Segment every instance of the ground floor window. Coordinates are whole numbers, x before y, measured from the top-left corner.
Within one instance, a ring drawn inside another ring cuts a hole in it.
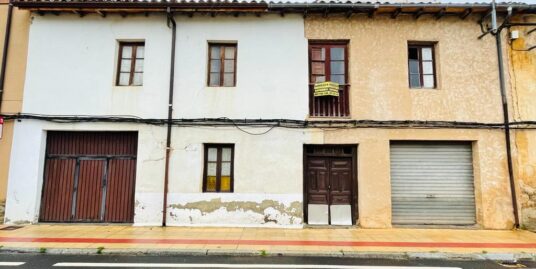
[[[203,192],[233,192],[234,147],[232,144],[205,144],[205,148],[203,188]]]

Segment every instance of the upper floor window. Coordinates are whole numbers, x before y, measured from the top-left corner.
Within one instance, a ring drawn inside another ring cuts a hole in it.
[[[118,72],[117,70],[116,86],[139,86],[143,85],[143,78],[144,56],[144,42],[120,42],[119,45]]]
[[[203,192],[233,192],[233,181],[234,145],[230,144],[205,144],[205,157],[203,187]]]
[[[409,84],[410,88],[436,88],[435,64],[434,47],[434,43],[422,44],[416,44],[408,43],[408,58]]]
[[[236,68],[237,44],[232,44],[226,43],[222,44],[210,43],[209,46],[208,79],[207,85],[211,87],[234,87],[236,84]]]
[[[311,116],[322,117],[345,117],[350,115],[349,102],[348,63],[347,42],[333,41],[324,41],[322,42],[311,42],[309,46],[309,66],[310,70],[309,93],[309,110]],[[328,81],[338,83],[339,87],[338,96],[315,96],[314,91],[314,87],[316,83]]]

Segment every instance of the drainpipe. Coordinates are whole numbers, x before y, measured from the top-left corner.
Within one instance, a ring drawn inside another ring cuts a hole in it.
[[[6,68],[9,44],[11,28],[12,18],[13,9],[13,5],[10,3],[8,7],[8,10],[6,26],[4,42],[2,56],[2,60],[0,74],[0,113],[1,111],[1,106],[2,104],[5,81]]]
[[[166,227],[167,207],[168,184],[169,182],[169,167],[171,147],[172,120],[173,104],[174,82],[175,51],[176,37],[176,23],[170,8],[168,6],[167,11],[167,24],[172,30],[171,53],[171,64],[170,69],[169,90],[168,112],[167,127],[166,148],[165,165],[164,191],[163,206],[163,213],[162,226]]]
[[[494,0],[492,2],[492,33],[494,33],[496,41],[500,85],[500,89],[502,101],[502,106],[504,121],[504,125],[506,148],[508,170],[511,192],[512,203],[515,223],[514,226],[515,228],[519,228],[519,216],[518,211],[517,198],[515,186],[515,180],[513,172],[513,166],[511,150],[510,130],[509,123],[509,118],[508,105],[505,88],[505,83],[503,61],[503,57],[501,33],[503,27],[497,27],[497,23],[496,4]],[[509,7],[509,14],[511,10]]]

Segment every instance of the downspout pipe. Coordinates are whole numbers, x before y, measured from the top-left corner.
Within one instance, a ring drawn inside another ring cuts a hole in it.
[[[518,229],[520,224],[519,217],[517,199],[515,184],[515,179],[513,171],[513,166],[511,145],[509,117],[508,104],[505,87],[504,69],[503,56],[503,52],[501,34],[503,27],[498,27],[497,24],[496,3],[492,0],[492,33],[494,34],[496,41],[499,74],[500,90],[501,94],[504,123],[504,127],[506,147],[507,160],[509,180],[510,182],[511,195],[514,217],[514,227]]]
[[[168,27],[172,29],[171,52],[171,63],[170,68],[169,89],[168,111],[167,124],[166,148],[165,159],[165,171],[164,184],[163,207],[162,213],[163,211],[162,226],[166,227],[167,209],[168,186],[169,184],[169,173],[170,161],[171,145],[172,123],[173,104],[174,86],[174,79],[175,57],[176,33],[176,22],[174,18],[170,8],[168,6],[167,11],[167,23]]]
[[[7,18],[5,34],[3,48],[2,56],[2,60],[0,74],[0,113],[3,99],[3,95],[5,83],[5,79],[7,62],[8,53],[10,37],[11,27],[12,21],[13,5],[10,3],[8,7],[8,11]]]

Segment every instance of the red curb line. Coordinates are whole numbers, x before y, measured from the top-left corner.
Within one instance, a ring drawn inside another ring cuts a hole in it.
[[[54,238],[42,237],[38,238],[30,237],[0,237],[0,242],[14,242],[45,243],[98,243],[121,244],[186,244],[231,245],[268,245],[273,246],[277,245],[288,246],[338,246],[361,247],[402,247],[453,248],[536,248],[536,243],[473,243],[451,242],[377,242],[355,241],[330,241],[278,240],[243,240],[239,239],[235,240],[215,239],[144,239],[138,238],[134,239],[120,238]]]

